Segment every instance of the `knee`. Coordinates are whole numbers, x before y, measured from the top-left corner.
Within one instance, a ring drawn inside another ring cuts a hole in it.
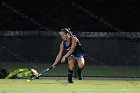
[[[85,60],[82,58],[77,60],[78,64],[78,67],[84,67],[85,63]]]
[[[74,70],[74,66],[73,65],[69,65],[69,69],[73,71]]]
[[[83,67],[84,69],[84,63],[78,63],[78,68],[82,69]]]

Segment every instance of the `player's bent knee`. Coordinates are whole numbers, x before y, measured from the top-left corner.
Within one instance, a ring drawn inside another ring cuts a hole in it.
[[[74,66],[69,66],[69,69],[72,70],[74,69]]]

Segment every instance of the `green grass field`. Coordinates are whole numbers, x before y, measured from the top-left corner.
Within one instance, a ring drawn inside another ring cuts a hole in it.
[[[88,79],[84,78],[82,81],[75,79],[73,84],[70,84],[66,83],[67,78],[48,78],[44,79],[40,78],[42,79],[37,79],[32,81],[29,83],[26,82],[26,79],[0,79],[0,93],[140,93],[140,81],[138,80],[118,80],[96,79]]]
[[[140,67],[138,66],[102,66],[90,65],[86,65],[84,70],[83,73],[84,76],[106,76],[121,76],[122,78],[114,79],[116,78],[85,78],[81,81],[74,79],[74,83],[72,84],[70,84],[66,83],[67,78],[61,78],[57,77],[53,78],[52,77],[36,79],[29,83],[26,82],[26,79],[0,79],[0,93],[140,93],[140,80],[136,80],[135,76],[136,77],[140,77]],[[51,70],[46,74],[43,76],[67,76],[67,68],[68,70],[67,64],[62,64]],[[21,65],[21,62],[14,64],[11,62],[7,63],[1,63],[2,68],[6,68],[10,71],[20,68],[32,67],[31,66],[31,64],[23,63]],[[35,63],[39,72],[39,73],[46,68],[51,66],[51,64],[39,63]],[[133,79],[132,79],[124,78],[125,77],[134,77]]]

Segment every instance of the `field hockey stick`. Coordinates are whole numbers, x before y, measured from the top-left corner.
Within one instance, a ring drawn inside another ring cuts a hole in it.
[[[50,67],[46,69],[43,71],[43,72],[36,76],[30,77],[29,80],[33,80],[38,78],[49,71],[50,70],[54,68],[55,67]]]
[[[56,67],[56,65],[55,65],[53,66],[52,66],[46,69],[41,73],[35,76],[29,78],[28,80],[33,80],[38,78],[49,71],[50,70]],[[57,65],[58,65],[58,64],[57,63]]]

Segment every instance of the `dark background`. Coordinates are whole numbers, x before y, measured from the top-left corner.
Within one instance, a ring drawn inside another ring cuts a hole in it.
[[[86,54],[85,58],[86,60],[86,64],[92,65],[101,65],[109,66],[107,65],[114,66],[139,66],[140,64],[140,40],[139,38],[135,39],[132,39],[124,37],[118,37],[111,35],[107,37],[103,36],[101,36],[103,35],[98,33],[99,35],[92,37],[78,37],[84,49]],[[62,40],[61,39],[61,38],[56,37],[40,36],[39,34],[35,36],[34,35],[33,33],[27,34],[28,35],[29,36],[25,36],[26,35],[26,33],[24,33],[24,36],[23,36],[19,36],[19,35],[15,33],[8,36],[1,36],[0,39],[0,62],[9,62],[7,63],[14,62],[27,62],[31,64],[31,62],[48,63],[52,64],[54,61],[57,55],[59,50],[59,46]],[[12,35],[16,35],[14,36],[12,36]]]
[[[59,49],[59,45],[62,40],[58,36],[57,32],[61,29],[65,27],[69,27],[76,35],[79,39],[82,45],[86,52],[85,61],[86,59],[86,67],[87,75],[103,76],[106,74],[105,76],[129,76],[137,77],[139,76],[140,56],[140,34],[139,30],[140,18],[140,3],[138,3],[138,0],[0,0],[0,67],[9,68],[13,69],[21,67],[34,67],[38,66],[37,68],[43,69],[42,67],[46,68],[47,64],[53,64],[54,61]],[[63,67],[61,67],[62,71],[61,73],[66,70],[62,69]]]
[[[140,8],[139,4],[137,0],[79,0],[0,0],[0,29],[3,33],[7,33],[8,30],[11,36],[14,35],[10,32],[19,31],[39,31],[34,34],[40,34],[39,30],[40,31],[60,31],[64,27],[70,27],[75,33],[80,31],[87,32],[85,31],[91,32],[117,32],[120,33],[120,31],[128,32],[139,32],[140,12],[139,13]],[[135,38],[127,37],[123,38],[117,37],[117,33],[116,33],[114,38],[108,38],[100,36],[88,38],[87,36],[80,38],[80,40],[87,51],[87,58],[88,64],[96,64],[117,65],[138,65],[140,60],[139,57],[139,38]],[[22,33],[25,37],[16,36],[14,37],[6,37],[2,34],[0,38],[0,45],[1,45],[0,49],[1,53],[0,52],[1,57],[0,62],[19,61],[23,61],[16,56],[19,56],[32,61],[37,60],[40,62],[44,62],[47,60],[54,60],[57,53],[60,41],[57,37],[50,37],[46,36],[42,37],[38,37],[41,35],[38,35],[35,37]],[[76,6],[82,7],[82,9],[77,8]],[[121,35],[125,36],[125,32]],[[135,34],[139,37],[139,33]],[[41,33],[44,34],[49,34],[47,33]],[[85,12],[85,10],[88,11],[89,12]],[[115,30],[120,29],[122,30]]]
[[[1,0],[0,3],[0,30],[44,30],[49,31],[43,27],[38,24],[40,24],[54,31],[58,31],[62,28],[65,27],[69,27],[74,31],[90,31],[94,32],[103,31],[107,32],[108,31],[118,31],[111,28],[106,24],[100,22],[94,18],[73,6],[74,4],[78,4],[79,5],[85,9],[91,12],[99,18],[105,19],[104,20],[117,28],[118,28],[124,31],[134,31],[136,32],[140,30],[139,26],[140,22],[140,11],[139,13],[140,7],[140,3],[138,3],[138,0]],[[19,12],[15,12],[11,9],[7,8],[6,5],[7,5],[19,11]],[[31,22],[30,18],[34,19],[35,22]],[[20,14],[18,13],[23,13],[24,17]],[[29,16],[27,17],[25,19],[25,16]],[[34,23],[37,22],[39,23]]]

